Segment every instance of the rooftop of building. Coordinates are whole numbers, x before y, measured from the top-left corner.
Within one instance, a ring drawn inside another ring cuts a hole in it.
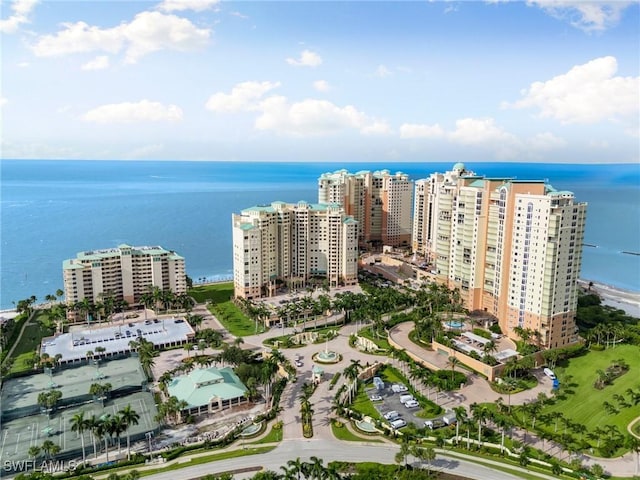
[[[190,408],[195,407],[205,406],[209,404],[213,398],[218,398],[224,400],[228,400],[242,397],[246,394],[247,389],[230,367],[219,369],[215,367],[193,370],[189,374],[175,378],[169,383],[167,387],[169,394],[187,402]]]
[[[62,362],[70,362],[87,358],[87,352],[90,351],[97,356],[96,348],[102,347],[104,356],[121,352],[125,353],[131,351],[130,342],[140,337],[157,345],[169,345],[187,341],[195,334],[189,323],[183,320],[170,318],[148,320],[136,323],[124,323],[117,325],[111,325],[107,327],[89,326],[84,330],[67,333],[43,339],[40,353],[46,353],[53,358],[60,353]]]

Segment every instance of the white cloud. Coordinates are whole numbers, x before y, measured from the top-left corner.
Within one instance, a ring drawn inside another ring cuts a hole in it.
[[[375,71],[375,75],[382,78],[392,75],[393,72],[390,70],[384,65],[379,65]]]
[[[25,68],[30,66],[30,63],[28,62],[21,62],[16,65],[21,68]]]
[[[258,100],[267,92],[280,86],[280,82],[270,82],[266,81],[262,82],[249,81],[238,84],[234,87],[230,94],[219,92],[212,95],[206,103],[206,108],[210,110],[221,112],[237,112],[251,110],[255,110],[258,106]]]
[[[157,8],[163,11],[167,12],[191,10],[194,11],[203,11],[211,8],[220,3],[220,0],[164,0]]]
[[[63,24],[64,28],[54,35],[46,35],[39,38],[31,47],[36,56],[45,57],[55,56],[96,51],[103,51],[113,54],[117,53],[124,49],[126,63],[135,63],[143,56],[162,49],[185,51],[201,48],[207,43],[211,33],[210,29],[199,29],[188,20],[172,15],[166,15],[159,12],[141,12],[129,23],[122,23],[116,27],[104,29],[81,22]]]
[[[143,100],[135,103],[127,102],[116,104],[109,104],[100,106],[85,113],[82,118],[86,121],[100,123],[127,123],[151,121],[181,121],[183,116],[182,110],[177,105],[170,105],[166,106],[158,102],[154,102],[147,100]]]
[[[456,121],[456,129],[448,134],[449,139],[454,142],[465,145],[478,145],[496,143],[508,143],[512,144],[517,143],[516,137],[506,132],[500,127],[496,126],[493,118],[465,118]]]
[[[249,17],[237,11],[233,11],[228,13],[232,16],[234,16],[243,20],[248,20],[249,18]]]
[[[538,107],[541,116],[554,118],[564,123],[592,123],[607,119],[630,118],[637,117],[640,103],[640,77],[616,77],[617,60],[610,56],[596,59],[582,65],[575,66],[568,72],[545,82],[536,82],[523,92],[523,98],[513,104],[504,103],[505,107],[524,108]]]
[[[100,70],[105,69],[109,67],[109,56],[99,56],[81,66],[81,70]]]
[[[330,90],[331,88],[329,84],[326,80],[318,80],[313,82],[313,87],[318,91],[322,92],[326,92]]]
[[[283,134],[298,135],[324,135],[350,129],[356,129],[365,134],[384,133],[383,123],[370,118],[352,106],[340,107],[328,101],[313,99],[308,99],[290,104],[284,96],[271,96],[260,103],[261,114],[256,120],[255,125],[258,130],[268,130]]]
[[[532,138],[527,141],[528,146],[532,149],[538,151],[546,151],[553,150],[565,147],[568,143],[563,139],[556,136],[549,132],[545,132],[536,135]]]
[[[615,25],[619,22],[622,11],[635,2],[618,0],[612,1],[559,0],[528,0],[527,3],[541,8],[554,17],[562,20],[566,20],[573,26],[586,32],[603,31]]]
[[[1,96],[0,99],[0,108],[4,107],[8,102],[8,99],[5,97]]]
[[[443,137],[445,132],[439,124],[432,125],[418,124],[403,124],[400,128],[400,138],[436,138]]]
[[[322,64],[322,58],[316,53],[309,50],[304,50],[301,54],[299,59],[289,58],[286,59],[287,63],[291,65],[297,66],[316,67]]]
[[[37,0],[14,0],[11,5],[11,9],[14,13],[6,19],[0,20],[0,32],[7,34],[12,34],[17,32],[21,24],[29,23],[29,15],[37,3]]]
[[[386,135],[392,133],[392,130],[388,123],[383,121],[372,121],[374,122],[361,128],[360,131],[363,135]]]

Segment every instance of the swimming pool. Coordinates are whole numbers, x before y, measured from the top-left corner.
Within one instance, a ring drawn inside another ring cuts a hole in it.
[[[452,320],[450,321],[442,322],[443,326],[447,327],[451,329],[461,329],[464,325],[464,321]]]

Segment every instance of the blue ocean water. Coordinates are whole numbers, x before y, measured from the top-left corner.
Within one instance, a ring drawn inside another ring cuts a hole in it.
[[[35,294],[39,300],[62,287],[61,262],[84,250],[113,247],[124,242],[133,245],[159,245],[176,251],[185,257],[188,274],[195,280],[231,277],[232,270],[231,214],[249,206],[274,202],[317,201],[317,178],[322,173],[344,168],[350,171],[386,169],[406,172],[414,180],[451,169],[452,163],[285,163],[105,161],[43,161],[5,160],[0,163],[0,236],[0,308],[12,308],[12,303]],[[521,179],[546,179],[558,189],[573,191],[578,199],[589,203],[585,242],[599,247],[585,247],[581,277],[635,291],[640,290],[640,256],[626,255],[622,251],[640,252],[640,166],[626,164],[608,165],[473,163],[466,166],[479,174],[494,177],[503,176]]]

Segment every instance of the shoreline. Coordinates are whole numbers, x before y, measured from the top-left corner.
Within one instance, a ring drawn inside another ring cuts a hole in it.
[[[622,310],[633,317],[640,318],[640,291],[633,291],[586,279],[578,279],[577,285],[584,290],[598,295],[602,299],[602,304]],[[233,278],[229,279],[218,279],[201,282],[194,282],[194,288],[200,286],[219,283],[226,283],[233,280]],[[0,318],[4,317],[4,321],[13,317],[16,312],[16,309],[0,309]],[[48,307],[47,303],[34,305],[35,308],[39,308]],[[589,288],[590,282],[593,285]]]
[[[602,304],[622,310],[633,317],[640,318],[640,293],[585,279],[578,279],[578,285],[586,291],[589,291],[589,284],[592,284],[590,292],[598,295],[602,299]]]

